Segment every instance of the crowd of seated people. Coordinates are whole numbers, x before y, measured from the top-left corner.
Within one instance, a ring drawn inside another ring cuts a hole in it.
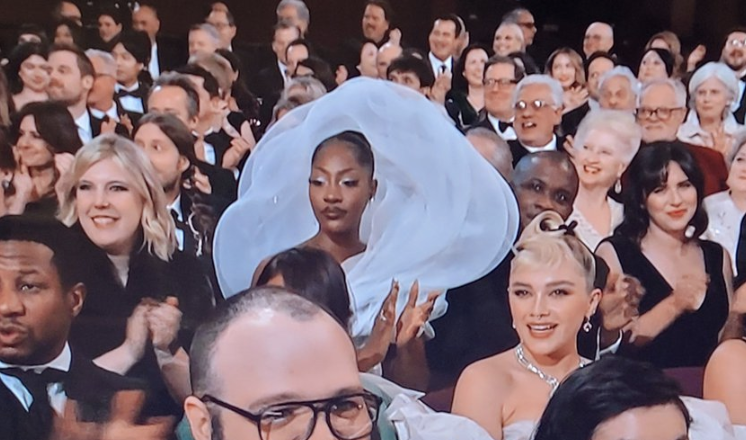
[[[360,11],[360,35],[327,47],[312,39],[311,11],[303,0],[278,0],[264,61],[237,37],[241,23],[225,3],[213,2],[180,41],[163,34],[158,2],[83,4],[62,0],[36,23],[20,23],[0,66],[0,436],[24,440],[209,439],[306,440],[314,439],[659,440],[746,439],[746,131],[746,27],[724,31],[720,56],[708,57],[704,46],[685,47],[676,32],[646,29],[634,64],[616,55],[613,23],[592,22],[576,45],[552,47],[542,55],[533,42],[543,34],[530,10],[516,8],[491,25],[489,40],[480,41],[466,29],[475,23],[451,13],[434,17],[428,35],[405,35],[397,26],[394,1],[368,0]]]

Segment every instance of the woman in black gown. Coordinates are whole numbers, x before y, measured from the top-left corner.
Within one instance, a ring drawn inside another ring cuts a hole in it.
[[[708,358],[717,345],[729,314],[732,291],[732,272],[730,258],[720,245],[698,238],[707,227],[707,216],[702,206],[703,188],[703,176],[688,150],[674,144],[662,143],[639,153],[630,168],[631,179],[625,193],[624,220],[613,236],[600,244],[596,252],[608,263],[612,272],[628,274],[639,279],[646,292],[639,306],[640,317],[628,327],[628,337],[619,352],[652,363],[661,368],[704,366]]]

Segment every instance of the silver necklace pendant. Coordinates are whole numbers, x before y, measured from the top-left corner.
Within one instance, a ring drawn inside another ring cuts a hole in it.
[[[525,354],[521,343],[515,349],[515,353],[518,363],[529,371],[536,375],[550,386],[550,397],[554,394],[560,383],[558,379],[544,372],[528,360],[525,356]],[[582,358],[578,368],[581,368],[586,364],[582,363]]]

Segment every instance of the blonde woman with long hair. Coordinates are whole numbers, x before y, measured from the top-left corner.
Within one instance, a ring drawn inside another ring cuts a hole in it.
[[[90,277],[86,282],[88,293],[84,307],[72,329],[71,340],[74,346],[106,369],[147,380],[153,393],[152,410],[158,413],[178,414],[181,401],[189,392],[187,350],[191,341],[191,335],[214,303],[210,284],[197,261],[176,251],[175,225],[166,208],[165,194],[147,157],[133,142],[114,135],[106,135],[96,138],[78,151],[64,182],[59,218],[67,225],[81,231],[93,244],[90,261]]]

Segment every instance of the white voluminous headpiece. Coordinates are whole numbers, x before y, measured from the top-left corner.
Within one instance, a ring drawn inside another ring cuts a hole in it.
[[[414,91],[387,81],[357,77],[317,100],[293,110],[272,127],[261,140],[247,162],[240,180],[238,200],[228,208],[218,224],[214,246],[214,257],[220,288],[228,297],[249,287],[255,270],[261,262],[277,253],[305,242],[317,233],[319,226],[311,207],[308,190],[312,153],[322,141],[343,131],[351,130],[361,132],[372,145],[378,190],[363,216],[360,237],[368,245],[365,252],[344,262],[354,315],[352,333],[357,337],[368,335],[393,280],[400,280],[399,311],[406,303],[408,286],[419,279],[421,300],[431,291],[454,288],[480,278],[496,267],[509,251],[517,234],[519,219],[516,200],[508,184],[476,151],[436,105]],[[432,319],[445,313],[445,295],[440,295]]]

